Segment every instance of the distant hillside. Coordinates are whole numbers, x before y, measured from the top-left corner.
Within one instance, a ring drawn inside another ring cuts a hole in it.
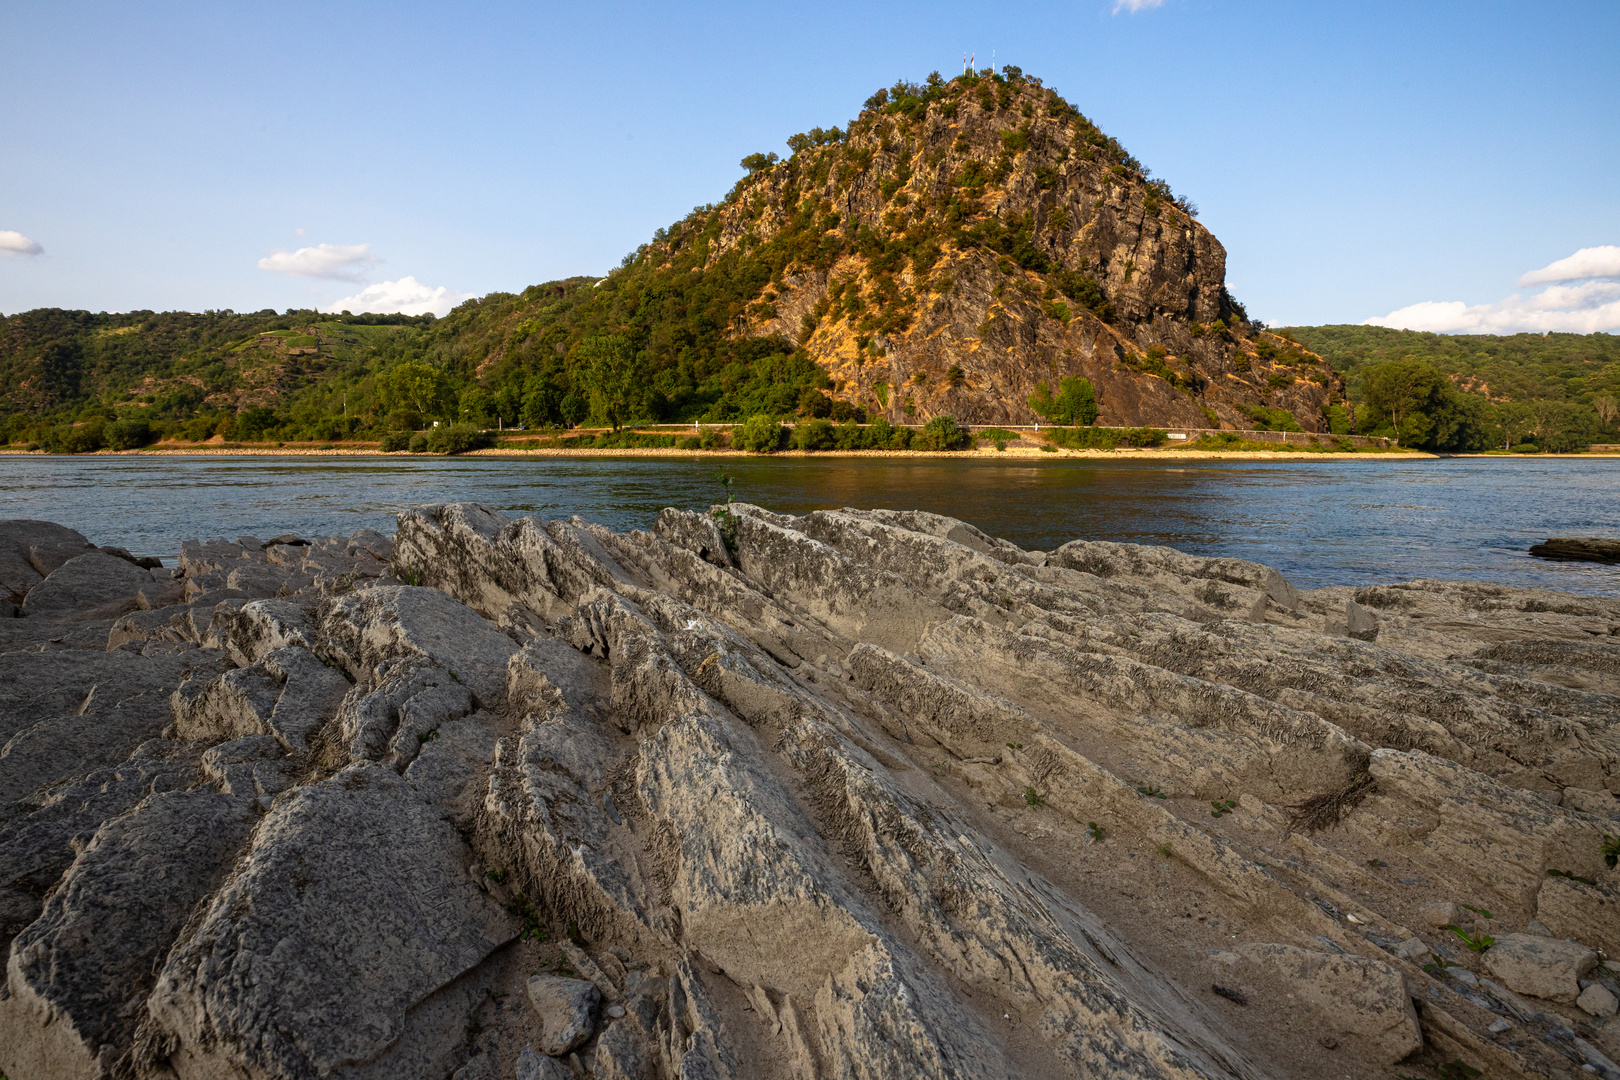
[[[1371,434],[1397,434],[1391,394],[1406,385],[1408,397],[1422,396],[1416,411],[1434,421],[1426,437],[1407,442],[1462,450],[1523,443],[1564,450],[1597,440],[1620,441],[1620,337],[1609,334],[1446,335],[1357,325],[1333,325],[1280,330],[1327,359],[1346,380],[1350,402],[1359,409],[1356,430]],[[1444,439],[1435,438],[1441,430],[1451,432]]]

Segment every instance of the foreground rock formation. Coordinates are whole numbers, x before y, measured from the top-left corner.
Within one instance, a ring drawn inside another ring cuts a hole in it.
[[[9,951],[0,1008],[0,1070],[14,1080],[61,1077],[266,1078],[1222,1077],[1411,1076],[1457,1062],[1494,1076],[1620,1076],[1619,959],[1620,601],[1437,581],[1300,592],[1267,566],[1080,540],[1043,554],[929,513],[848,510],[789,517],[742,505],[713,516],[666,510],[650,531],[619,534],[582,520],[541,522],[462,503],[401,514],[396,536],[188,542],[174,570],[139,566],[46,522],[0,522],[0,564],[23,615],[0,622],[0,927]]]

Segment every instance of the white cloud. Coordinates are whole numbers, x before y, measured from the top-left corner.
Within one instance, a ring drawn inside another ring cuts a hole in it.
[[[258,261],[258,268],[292,276],[352,281],[359,281],[369,266],[380,263],[381,259],[371,254],[369,244],[345,245],[320,244],[290,252],[279,250]]]
[[[1125,10],[1134,13],[1161,7],[1165,0],[1116,0],[1113,10],[1115,14]]]
[[[1462,301],[1425,301],[1364,321],[1369,325],[1442,333],[1509,335],[1522,332],[1560,332],[1583,333],[1620,331],[1620,279],[1620,250],[1618,246],[1584,248],[1569,257],[1521,276],[1519,285],[1549,284],[1545,289],[1528,295],[1514,294],[1495,303],[1470,305]]]
[[[15,231],[0,230],[0,254],[11,256],[36,256],[42,254],[44,249],[35,241]]]
[[[463,301],[473,298],[472,294],[459,292],[443,287],[432,288],[416,281],[411,275],[397,280],[368,286],[356,295],[338,300],[323,310],[333,313],[343,312],[384,314],[395,313],[414,315],[430,312],[441,317]]]
[[[1530,285],[1608,277],[1620,277],[1620,246],[1609,245],[1581,249],[1571,256],[1554,262],[1545,267],[1523,275],[1517,283],[1522,287]]]

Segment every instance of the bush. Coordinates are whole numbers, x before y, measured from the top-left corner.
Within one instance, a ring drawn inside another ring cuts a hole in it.
[[[732,441],[735,448],[754,453],[768,454],[780,449],[784,434],[784,428],[769,415],[758,414],[732,429]]]
[[[47,453],[60,454],[90,453],[100,449],[105,445],[104,434],[105,422],[98,418],[82,424],[64,424],[44,431],[39,440],[41,448]]]
[[[490,435],[472,424],[452,424],[437,427],[428,432],[426,438],[426,446],[429,452],[448,454],[454,454],[491,446],[493,441]]]
[[[409,432],[390,432],[383,436],[380,443],[381,452],[390,453],[408,450],[413,438],[413,434]]]
[[[1243,411],[1255,425],[1255,430],[1268,431],[1298,432],[1302,430],[1292,413],[1284,409],[1259,406],[1244,406]]]
[[[703,449],[703,439],[699,436],[694,435],[681,438],[679,446],[682,450],[695,451]]]
[[[1541,453],[1541,447],[1535,443],[1531,442],[1525,442],[1516,445],[1512,448],[1514,453],[1529,454]]]
[[[1095,422],[1099,409],[1097,405],[1093,384],[1085,377],[1065,377],[1060,382],[1058,395],[1054,398],[1044,382],[1037,382],[1036,391],[1028,397],[1029,406],[1039,414],[1057,423],[1090,425]]]
[[[1051,444],[1069,449],[1114,449],[1119,446],[1144,448],[1164,445],[1168,440],[1168,433],[1164,430],[1148,427],[1129,429],[1082,427],[1078,428],[1055,428],[1042,432]]]
[[[426,435],[421,433],[415,433],[410,436],[407,449],[412,453],[423,453],[428,451],[428,440]]]
[[[725,434],[716,428],[701,428],[699,437],[701,448],[705,450],[719,450],[725,448]]]
[[[852,419],[838,426],[835,432],[836,445],[838,450],[860,450],[868,448],[867,431]]]
[[[792,441],[795,448],[804,451],[830,450],[836,447],[837,441],[833,425],[826,419],[812,419],[799,423],[793,428]]]
[[[146,445],[152,441],[152,433],[149,423],[141,418],[114,422],[106,425],[103,430],[107,446],[114,450],[126,450],[138,448]]]
[[[968,448],[972,443],[972,436],[970,432],[958,426],[953,417],[946,415],[932,418],[925,426],[911,441],[912,449],[949,451]]]

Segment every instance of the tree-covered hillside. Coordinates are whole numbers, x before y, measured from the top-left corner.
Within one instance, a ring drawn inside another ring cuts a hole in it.
[[[1359,433],[1399,436],[1406,445],[1446,450],[1473,450],[1509,446],[1567,451],[1596,441],[1620,441],[1620,337],[1609,334],[1448,335],[1357,325],[1331,325],[1281,330],[1329,361],[1344,377]]]

